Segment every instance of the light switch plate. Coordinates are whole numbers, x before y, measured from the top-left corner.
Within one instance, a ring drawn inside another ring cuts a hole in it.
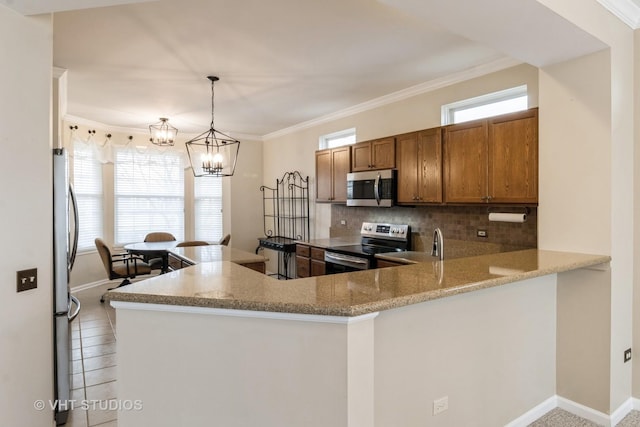
[[[17,292],[22,292],[28,290],[37,288],[37,268],[33,268],[31,269],[17,271]]]

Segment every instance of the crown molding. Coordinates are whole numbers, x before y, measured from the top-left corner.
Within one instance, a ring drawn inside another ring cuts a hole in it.
[[[640,6],[631,0],[597,0],[600,4],[612,13],[627,25],[634,30],[640,28]]]
[[[523,62],[510,57],[502,57],[500,59],[455,73],[410,87],[342,110],[307,121],[264,135],[262,140],[267,140],[277,138],[295,132],[356,114],[377,108],[461,82],[488,74],[518,65]]]

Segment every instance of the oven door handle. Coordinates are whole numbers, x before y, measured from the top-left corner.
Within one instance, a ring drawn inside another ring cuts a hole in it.
[[[374,192],[375,198],[377,205],[380,205],[381,201],[380,186],[381,175],[378,173],[375,180],[374,185]]]
[[[359,259],[355,257],[342,257],[338,255],[331,253],[326,253],[325,251],[325,258],[331,260],[349,262],[359,264],[367,265],[369,261],[365,260]]]

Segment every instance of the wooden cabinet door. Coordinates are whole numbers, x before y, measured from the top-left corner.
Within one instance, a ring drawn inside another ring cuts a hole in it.
[[[358,171],[364,171],[371,170],[372,163],[371,158],[371,142],[361,142],[351,146],[351,171],[355,172]]]
[[[330,149],[326,150],[317,151],[315,155],[316,161],[316,201],[321,202],[331,202],[333,181],[332,176],[332,154]]]
[[[347,175],[350,171],[351,161],[351,151],[349,146],[337,148],[331,150],[332,160],[332,202],[346,202],[347,196]]]
[[[448,203],[486,203],[488,191],[487,184],[487,121],[483,120],[444,127],[444,160],[444,200]]]
[[[418,133],[417,138],[417,190],[419,203],[442,203],[442,129],[439,127],[433,129],[425,130]]]
[[[318,260],[314,259],[311,259],[310,264],[310,273],[312,277],[315,276],[321,276],[326,274],[326,263],[323,261]]]
[[[537,203],[538,199],[538,112],[536,108],[519,113],[515,113],[488,120],[488,185],[490,202],[501,203]]]
[[[396,164],[395,153],[395,137],[388,137],[371,142],[371,151],[372,169],[390,169],[395,168]]]
[[[398,136],[396,141],[397,169],[397,199],[398,203],[416,203],[419,197],[418,184],[418,160],[417,156],[418,148],[418,133],[414,132]]]
[[[310,277],[310,259],[305,257],[297,256],[296,257],[296,273],[298,278],[301,278]]]

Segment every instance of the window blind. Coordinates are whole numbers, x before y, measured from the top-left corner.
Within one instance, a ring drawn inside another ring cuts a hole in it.
[[[143,241],[147,233],[157,231],[169,232],[175,236],[177,240],[184,240],[184,174],[180,154],[167,152],[140,151],[128,148],[116,149],[114,165],[115,227],[115,244],[119,246],[127,243]]]
[[[78,251],[95,249],[94,239],[103,236],[103,195],[102,168],[101,163],[97,160],[95,152],[90,145],[76,142],[73,149],[74,153],[73,162],[73,186],[76,197],[78,212]]]
[[[221,239],[223,235],[222,191],[222,179],[218,178],[194,178],[194,205],[195,227],[195,239],[215,242]]]

